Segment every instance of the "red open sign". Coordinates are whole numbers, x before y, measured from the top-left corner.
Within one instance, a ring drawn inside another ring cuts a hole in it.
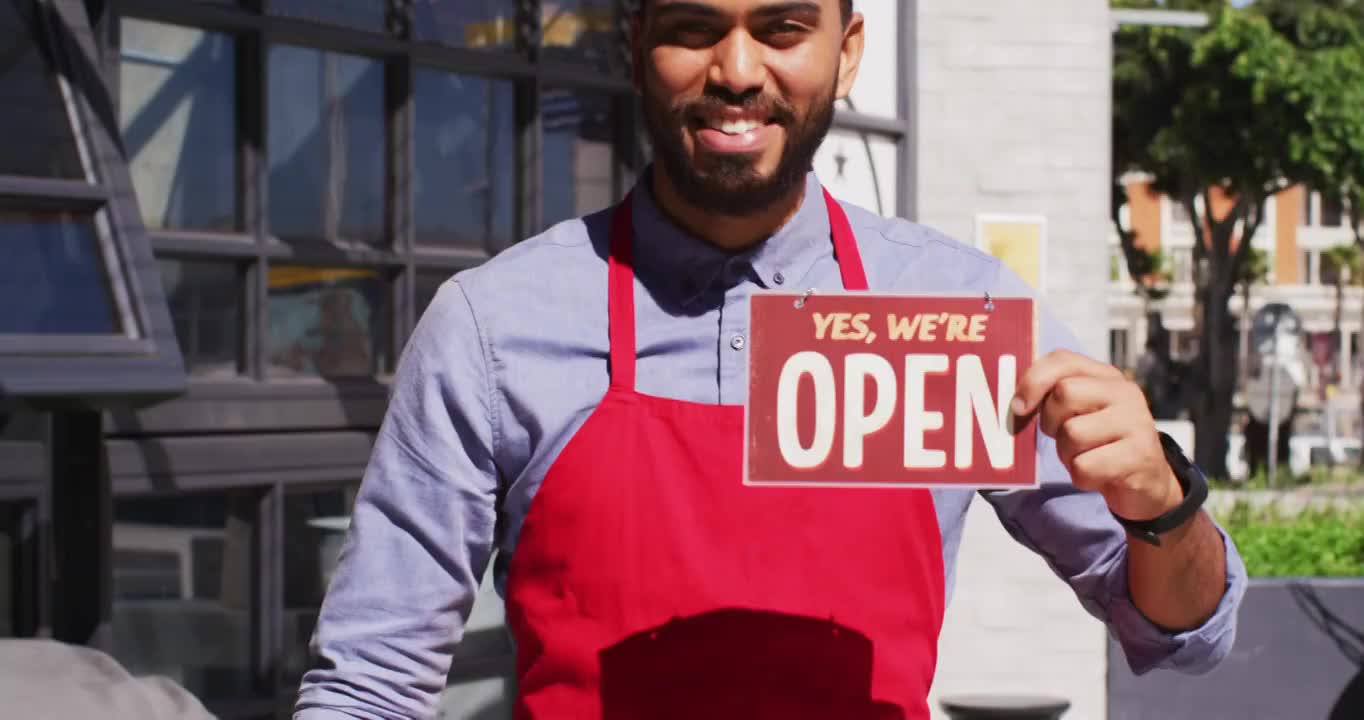
[[[810,296],[765,292],[753,295],[750,305],[749,393],[746,406],[745,483],[751,485],[839,486],[964,486],[984,488],[1030,487],[1036,484],[1036,438],[1033,418],[1020,427],[1008,409],[1018,381],[1036,356],[1036,309],[1030,298],[992,298],[956,296],[924,296],[847,293]]]

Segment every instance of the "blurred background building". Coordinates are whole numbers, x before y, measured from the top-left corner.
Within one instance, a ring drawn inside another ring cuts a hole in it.
[[[1361,317],[1359,312],[1364,292],[1348,202],[1300,185],[1280,192],[1267,204],[1266,217],[1250,241],[1260,257],[1260,271],[1229,305],[1241,329],[1242,385],[1256,369],[1255,352],[1248,353],[1247,334],[1257,312],[1270,304],[1288,305],[1299,318],[1302,326],[1292,370],[1299,388],[1291,462],[1294,473],[1300,474],[1313,464],[1358,462],[1360,443]],[[1116,365],[1136,372],[1152,340],[1176,363],[1191,361],[1197,355],[1199,338],[1194,311],[1194,229],[1184,205],[1151,189],[1147,179],[1137,176],[1126,178],[1128,202],[1120,207],[1120,220],[1126,229],[1136,232],[1141,247],[1162,257],[1166,296],[1148,307],[1136,292],[1114,231],[1109,233],[1111,251],[1108,314],[1110,360]],[[1243,444],[1238,437],[1230,449],[1229,470],[1238,480],[1245,477]],[[1244,423],[1247,399],[1244,389],[1237,397],[1238,426]],[[1214,204],[1225,199],[1218,193],[1212,193]],[[1202,213],[1202,197],[1195,207]]]

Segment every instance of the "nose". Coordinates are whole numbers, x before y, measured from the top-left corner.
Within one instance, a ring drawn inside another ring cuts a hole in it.
[[[741,28],[736,28],[725,39],[713,46],[713,60],[708,73],[708,82],[712,87],[726,90],[734,96],[743,96],[761,90],[766,81],[766,69],[763,59],[762,45]]]

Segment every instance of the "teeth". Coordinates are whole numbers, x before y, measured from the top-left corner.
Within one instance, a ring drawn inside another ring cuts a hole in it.
[[[716,124],[712,124],[712,128],[730,135],[740,135],[756,129],[760,126],[756,121],[748,120],[740,121],[726,121]]]

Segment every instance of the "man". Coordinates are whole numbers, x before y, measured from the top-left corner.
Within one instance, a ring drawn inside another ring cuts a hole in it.
[[[353,525],[313,641],[322,665],[304,678],[298,718],[432,717],[483,570],[492,556],[517,648],[518,718],[926,718],[938,635],[970,491],[744,488],[741,473],[748,298],[759,288],[1027,294],[1027,286],[992,259],[919,226],[843,206],[825,194],[809,169],[838,99],[852,87],[863,48],[863,24],[848,0],[649,0],[634,31],[636,79],[657,158],[629,198],[616,208],[558,226],[447,282],[419,324],[401,362],[391,405],[354,510]],[[1116,370],[1071,351],[1077,343],[1054,321],[1044,320],[1040,342],[1046,352],[1019,381],[1015,412],[1039,417],[1040,489],[984,494],[1014,537],[1046,558],[1087,609],[1110,625],[1138,672],[1159,666],[1204,672],[1229,652],[1245,572],[1230,542],[1197,506],[1202,478],[1158,435],[1139,389]]]

